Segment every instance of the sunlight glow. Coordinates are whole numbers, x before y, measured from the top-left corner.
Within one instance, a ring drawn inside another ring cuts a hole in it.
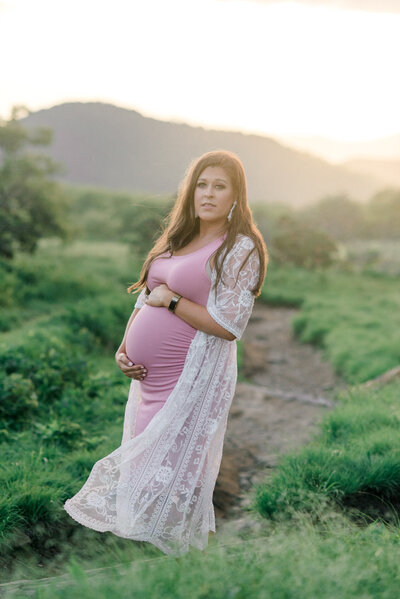
[[[146,116],[214,128],[280,135],[317,135],[346,140],[359,140],[393,134],[400,131],[400,79],[397,74],[400,51],[400,15],[356,11],[290,2],[268,3],[234,0],[112,0],[9,0],[0,4],[0,54],[2,58],[2,90],[0,98],[0,115],[7,119],[12,104],[26,104],[33,111],[66,101],[102,101],[137,110]]]

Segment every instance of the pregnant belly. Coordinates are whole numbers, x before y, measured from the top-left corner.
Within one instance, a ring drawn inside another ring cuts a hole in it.
[[[145,401],[163,401],[173,389],[183,369],[187,353],[191,342],[197,331],[165,308],[144,305],[139,311],[129,328],[126,340],[126,354],[134,364],[143,364],[147,369],[147,375],[141,383],[142,397]]]

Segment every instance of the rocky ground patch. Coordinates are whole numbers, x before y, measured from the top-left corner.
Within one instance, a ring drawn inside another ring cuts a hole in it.
[[[281,456],[290,450],[307,442],[318,429],[318,423],[326,412],[334,407],[334,391],[346,386],[345,382],[333,372],[331,365],[323,356],[323,351],[308,344],[300,344],[293,335],[290,323],[297,310],[292,308],[272,307],[257,303],[243,338],[243,374],[249,382],[238,382],[228,420],[223,456],[213,498],[215,508],[217,529],[250,524],[244,515],[243,508],[248,500],[246,494],[252,484],[265,478],[277,465]]]

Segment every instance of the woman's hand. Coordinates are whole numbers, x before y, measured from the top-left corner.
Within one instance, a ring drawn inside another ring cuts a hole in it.
[[[116,363],[123,373],[129,378],[139,380],[143,380],[147,374],[147,369],[143,365],[133,364],[124,352],[118,352],[115,356]]]
[[[146,304],[151,306],[158,307],[168,307],[174,294],[174,292],[165,284],[161,284],[153,289],[148,296],[146,300]]]

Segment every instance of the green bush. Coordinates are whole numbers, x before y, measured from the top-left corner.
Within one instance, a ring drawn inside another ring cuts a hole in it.
[[[311,269],[316,268],[326,267],[330,265],[334,262],[337,247],[333,239],[323,232],[311,228],[299,222],[288,216],[283,216],[278,223],[278,228],[273,236],[268,248],[272,259],[278,264],[292,264],[297,266]]]
[[[38,398],[33,381],[29,378],[24,378],[22,373],[14,372],[9,375],[5,375],[4,373],[0,373],[0,422],[11,421],[17,421],[22,417],[26,419],[30,418],[39,408]]]
[[[11,347],[0,355],[0,372],[4,382],[1,388],[1,416],[9,425],[19,427],[29,423],[31,413],[52,404],[60,399],[66,387],[71,386],[82,387],[88,376],[88,365],[87,361],[78,356],[72,347],[65,344],[62,339],[38,331],[24,343],[18,346]]]
[[[14,293],[16,285],[16,278],[12,270],[11,264],[7,260],[0,258],[0,306],[4,307],[13,305],[14,297]]]
[[[47,423],[35,422],[34,425],[34,431],[40,440],[46,443],[57,444],[68,448],[79,445],[82,445],[82,439],[87,433],[84,431],[79,423],[66,421],[62,423],[58,418],[54,418]]]
[[[334,196],[326,196],[311,205],[301,208],[298,213],[300,220],[311,228],[316,229],[325,233],[335,240],[347,240],[361,237],[365,232],[365,207],[361,204],[351,199],[345,195],[336,195]]]
[[[164,219],[172,207],[174,200],[171,196],[154,196],[100,189],[74,186],[66,188],[66,192],[69,197],[69,220],[73,229],[76,237],[94,240],[115,240],[130,244],[134,249],[136,254],[142,259],[151,248],[155,237],[160,230]]]
[[[374,239],[378,238],[385,239],[393,239],[398,240],[400,236],[400,192],[398,188],[387,188],[375,194],[369,201],[366,206],[367,231],[368,237]]]
[[[32,253],[36,250],[38,241],[46,235],[53,235],[63,237],[67,234],[63,226],[64,218],[63,208],[65,199],[60,186],[51,178],[57,174],[66,172],[63,166],[42,153],[33,152],[31,146],[48,146],[52,140],[52,130],[41,126],[34,131],[23,128],[19,113],[26,111],[24,107],[14,105],[9,122],[0,118],[0,149],[1,153],[0,170],[0,255],[8,259],[12,259],[16,251]]]
[[[96,297],[94,301],[92,298],[84,298],[77,304],[73,306],[68,306],[64,313],[57,318],[62,323],[66,330],[66,338],[73,342],[79,341],[80,345],[85,345],[87,351],[95,351],[100,348],[108,352],[116,350],[123,336],[124,328],[129,317],[128,310],[128,301],[134,303],[132,299],[126,297],[121,294],[111,296],[106,296]]]

